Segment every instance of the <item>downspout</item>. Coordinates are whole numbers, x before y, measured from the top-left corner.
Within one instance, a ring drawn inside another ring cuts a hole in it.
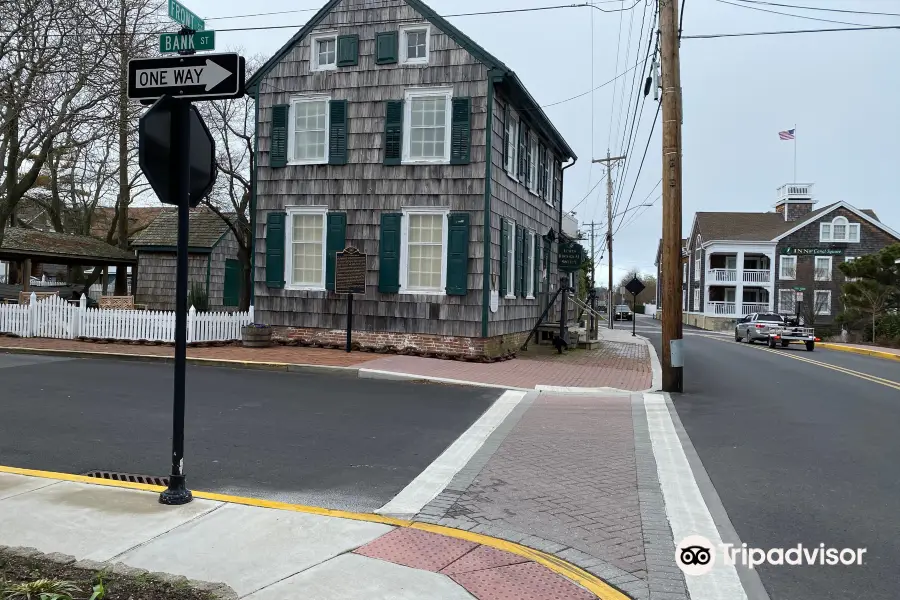
[[[501,82],[504,75],[502,71],[491,69],[488,73],[486,124],[485,135],[485,170],[483,236],[483,276],[482,323],[482,338],[488,338],[489,311],[491,288],[491,186],[493,168],[492,163],[492,140],[493,118],[494,84]]]
[[[250,305],[254,307],[255,301],[255,234],[258,168],[258,142],[259,120],[259,84],[256,85],[254,96],[255,109],[253,158],[254,166],[251,182],[250,217],[250,242],[249,246],[251,279],[250,284]]]

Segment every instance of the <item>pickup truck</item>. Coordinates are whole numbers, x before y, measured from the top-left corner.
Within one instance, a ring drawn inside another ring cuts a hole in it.
[[[800,326],[794,322],[774,313],[754,313],[738,321],[735,328],[735,341],[740,342],[744,340],[751,344],[757,341],[764,341],[770,348],[783,347],[788,347],[791,342],[803,342],[808,351],[814,351],[816,342],[821,340],[815,336],[814,329]]]

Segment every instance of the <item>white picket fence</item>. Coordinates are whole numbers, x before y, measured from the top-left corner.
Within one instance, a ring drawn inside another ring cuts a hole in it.
[[[175,312],[87,308],[87,299],[83,294],[78,304],[69,303],[58,296],[50,296],[39,301],[32,292],[29,305],[0,305],[0,332],[13,334],[23,337],[39,337],[63,339],[75,339],[79,337],[136,341],[175,342]],[[193,306],[189,309],[187,320],[187,343],[240,340],[241,336],[241,327],[253,323],[253,306],[246,312],[197,312]]]

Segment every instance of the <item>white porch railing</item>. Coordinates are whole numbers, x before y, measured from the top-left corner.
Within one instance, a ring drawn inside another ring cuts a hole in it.
[[[29,305],[0,305],[0,332],[13,334],[22,337],[41,337],[61,339],[76,339],[80,337],[136,341],[175,342],[175,311],[111,310],[85,307],[87,301],[84,294],[78,304],[71,303],[58,296],[51,296],[39,301],[32,292]],[[242,327],[253,322],[253,306],[246,312],[207,312],[199,313],[191,306],[187,321],[187,343],[240,340]]]
[[[707,277],[707,283],[722,282],[728,283],[729,282],[737,282],[737,269],[709,269]]]
[[[744,316],[755,313],[761,313],[769,311],[769,306],[767,302],[759,303],[744,302],[742,305],[742,313]]]
[[[744,269],[742,277],[744,283],[769,283],[771,279],[770,276],[770,271],[767,269]]]
[[[731,302],[711,301],[707,303],[707,312],[717,315],[736,315],[736,302]]]

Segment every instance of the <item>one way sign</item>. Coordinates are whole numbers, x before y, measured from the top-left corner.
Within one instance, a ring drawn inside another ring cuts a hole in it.
[[[150,59],[136,59],[129,61],[128,98],[135,100],[155,99],[167,95],[177,98],[189,98],[209,100],[240,97],[244,91],[244,59],[237,54],[202,54]]]

